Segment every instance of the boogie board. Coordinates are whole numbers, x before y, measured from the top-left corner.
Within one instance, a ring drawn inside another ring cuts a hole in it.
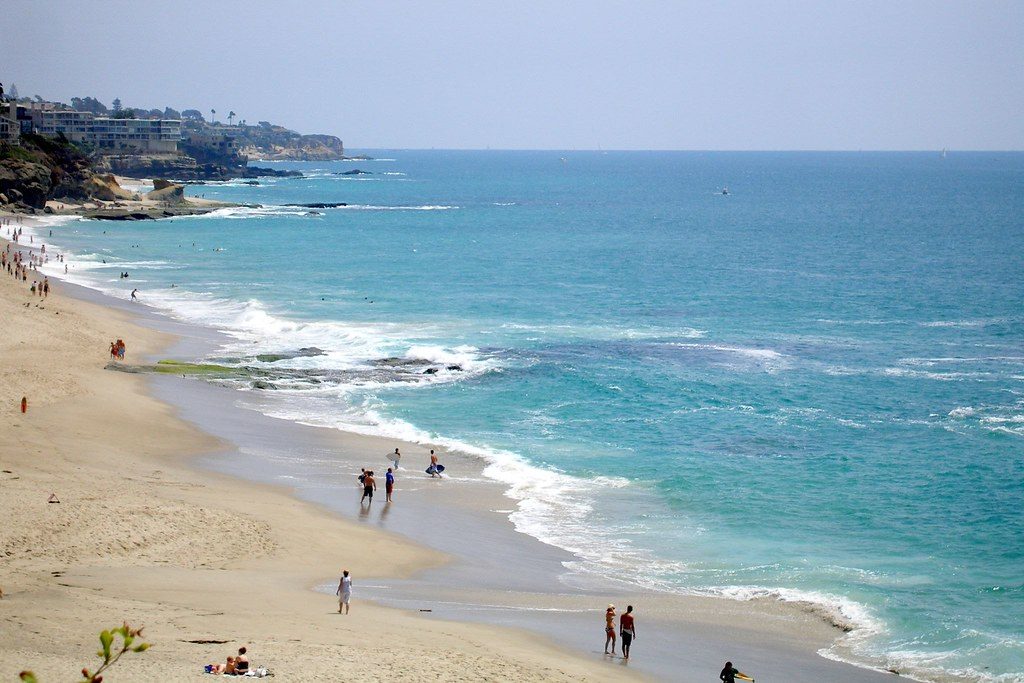
[[[426,469],[426,473],[430,474],[435,473],[439,474],[444,472],[446,466],[440,465],[429,467]]]

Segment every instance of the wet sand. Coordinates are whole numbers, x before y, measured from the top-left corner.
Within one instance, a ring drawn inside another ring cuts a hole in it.
[[[0,583],[9,597],[0,603],[5,635],[0,636],[0,672],[30,665],[42,674],[74,661],[85,664],[94,648],[91,634],[124,618],[145,622],[150,639],[172,641],[144,656],[182,675],[222,658],[238,643],[253,645],[253,661],[307,681],[340,670],[360,681],[399,675],[383,658],[401,661],[403,677],[455,680],[470,660],[470,678],[591,679],[637,678],[694,681],[713,679],[727,658],[762,681],[874,681],[893,676],[828,660],[817,654],[843,633],[805,606],[773,601],[744,602],[639,591],[604,579],[582,579],[564,568],[574,556],[515,531],[506,513],[514,504],[471,455],[441,453],[453,477],[437,482],[423,473],[428,445],[402,443],[268,418],[241,405],[277,399],[177,377],[130,375],[105,371],[107,335],[129,341],[129,362],[165,358],[194,359],[217,342],[217,333],[176,323],[142,306],[112,300],[74,285],[57,285],[45,307],[52,312],[18,308],[20,292],[8,276],[0,279],[5,318],[27,312],[33,317],[5,347],[30,346],[23,356],[4,354],[5,387],[37,365],[43,374],[21,383],[45,398],[23,417],[13,412],[14,396],[1,395],[2,413],[22,430],[3,444],[3,509],[28,506],[0,536],[14,563]],[[636,604],[638,637],[631,662],[603,657],[603,607]],[[395,445],[405,454],[393,505],[383,503],[383,490],[371,506],[360,506],[355,477],[362,465],[383,473]],[[79,514],[57,534],[76,549],[65,557],[41,530],[53,528],[52,507],[38,502],[40,491],[59,482]],[[359,605],[348,624],[333,615],[335,574],[343,565],[353,570]],[[90,524],[77,528],[99,499],[101,511],[128,510],[125,524],[111,523],[98,537]],[[44,459],[30,455],[28,432],[52,454]],[[184,643],[196,639],[225,639],[223,646]],[[139,520],[155,525],[152,532],[132,533]],[[165,524],[152,521],[167,509]]]

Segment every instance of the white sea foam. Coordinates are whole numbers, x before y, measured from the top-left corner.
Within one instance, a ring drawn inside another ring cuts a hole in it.
[[[972,328],[983,327],[991,325],[1012,323],[1013,322],[1020,322],[1020,318],[1002,317],[960,320],[946,320],[922,322],[918,324],[923,327],[927,327],[940,328],[944,327],[955,328]]]
[[[410,205],[390,206],[374,205],[348,204],[350,205],[335,207],[339,210],[355,210],[378,211],[424,211],[451,210],[460,209],[460,206],[452,205]]]
[[[642,340],[647,339],[657,340],[664,339],[697,339],[705,337],[708,331],[690,327],[662,327],[640,328],[609,325],[553,324],[506,322],[501,324],[501,329],[527,332],[542,335],[568,336],[585,339],[605,339],[609,340],[626,339]]]
[[[287,216],[309,216],[312,210],[302,207],[269,206],[245,206],[220,208],[208,213],[189,217],[191,220],[202,219],[206,220],[213,219],[244,219]]]
[[[722,354],[755,366],[767,372],[775,372],[787,369],[792,366],[789,358],[780,352],[771,349],[725,345],[719,344],[672,342],[668,346],[699,352],[709,352],[715,354]]]
[[[982,372],[932,372],[896,367],[889,367],[881,370],[881,374],[891,377],[905,378],[926,379],[941,381],[958,381],[969,380],[982,381],[992,377],[992,373]]]
[[[955,418],[963,418],[972,416],[976,414],[976,409],[970,406],[963,407],[958,407],[949,411],[948,416]]]

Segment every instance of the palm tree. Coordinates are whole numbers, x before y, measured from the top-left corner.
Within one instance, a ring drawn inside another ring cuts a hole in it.
[[[215,114],[216,114],[216,110],[211,108],[211,121],[212,123],[216,123]]]
[[[229,121],[229,125],[231,125],[232,121],[232,120],[236,115],[235,111],[230,111],[228,117]]]

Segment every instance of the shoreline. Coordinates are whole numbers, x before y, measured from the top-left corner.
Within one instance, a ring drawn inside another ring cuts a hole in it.
[[[125,311],[73,296],[75,287],[58,282],[40,307],[25,286],[0,277],[0,308],[19,323],[4,344],[4,401],[0,411],[14,428],[0,446],[3,469],[0,505],[9,523],[0,533],[6,560],[0,604],[0,669],[8,679],[29,668],[43,679],[64,680],[95,659],[95,634],[124,620],[144,625],[152,650],[121,662],[112,674],[119,680],[150,680],[155,670],[171,680],[201,675],[205,663],[219,662],[241,645],[249,645],[252,662],[291,679],[336,680],[339,670],[360,681],[424,676],[453,681],[468,669],[494,678],[619,679],[617,672],[602,672],[595,665],[524,632],[426,621],[413,614],[369,604],[359,595],[364,578],[389,574],[403,576],[444,561],[443,556],[379,531],[365,529],[291,497],[280,486],[262,485],[195,468],[193,458],[231,448],[179,419],[174,408],[150,397],[143,377],[105,371],[106,337],[113,333],[129,341],[129,353],[136,357],[157,354],[174,342],[170,335],[137,325]],[[353,570],[356,602],[351,616],[337,616],[336,602],[309,589],[342,566]],[[29,411],[21,416],[12,392],[29,394]],[[45,503],[50,491],[58,493],[59,505]],[[433,657],[434,647],[445,650],[445,658]]]
[[[647,592],[626,598],[643,605],[655,599],[661,603],[674,603],[653,619],[667,630],[667,635],[700,640],[699,648],[685,648],[691,656],[698,650],[705,651],[735,652],[746,648],[760,659],[780,659],[780,652],[784,653],[784,660],[766,666],[746,665],[760,676],[768,675],[777,667],[786,680],[820,680],[840,675],[846,680],[881,680],[882,674],[870,669],[834,662],[819,655],[818,651],[829,647],[840,634],[831,626],[827,626],[820,615],[808,616],[800,605],[762,600],[759,604],[714,597],[670,596],[660,593]],[[506,624],[542,633],[581,654],[580,647],[584,647],[573,634],[581,629],[587,634],[582,643],[597,642],[600,635],[592,624],[600,622],[599,608],[588,608],[583,603],[600,605],[607,595],[614,595],[618,605],[624,592],[609,586],[583,593],[577,589],[571,594],[558,593],[555,600],[559,605],[560,614],[576,615],[558,627],[545,629],[541,610],[551,609],[539,606],[541,599],[552,600],[552,592],[536,591],[536,580],[532,579],[519,586],[516,598],[520,604],[510,606],[513,610],[520,609],[515,618],[504,618]],[[440,500],[430,492],[422,492],[423,501],[414,501],[413,522],[420,522],[430,510],[444,510],[448,518],[452,509],[466,512],[455,527],[462,531],[475,525],[489,528],[477,528],[471,536],[478,542],[482,539],[503,544],[526,535],[515,532],[507,516],[495,508],[505,507],[507,502],[499,482],[491,480],[486,494],[482,495],[460,490],[458,496],[452,495]],[[367,458],[358,454],[364,452],[383,453],[400,441],[375,437],[365,437],[332,429],[303,426],[288,422],[282,427],[278,422],[255,411],[232,406],[228,411],[240,413],[234,420],[263,435],[279,430],[294,431],[300,444],[327,443],[335,452],[348,450],[347,467],[354,468]],[[210,425],[202,424],[202,416],[190,416],[174,394],[186,394],[193,404],[206,406],[208,414],[223,418],[224,410],[217,414],[213,409],[218,400],[206,405],[200,395],[207,397],[224,391],[219,403],[236,402],[238,391],[196,382],[184,382],[177,378],[150,378],[146,383],[159,398],[176,406],[180,415],[210,433]],[[450,588],[454,594],[463,589],[462,585],[455,591],[453,576],[442,577],[428,581],[405,580],[405,586],[393,581],[388,587],[379,589],[374,597],[386,604],[422,600],[422,594],[439,594]],[[565,571],[560,564],[572,555],[558,551],[530,537],[524,553],[536,557],[547,554],[539,562],[543,576],[556,578]],[[479,459],[467,456],[458,460],[458,468],[470,469],[471,485],[459,489],[480,488],[476,484],[484,479]],[[494,603],[499,592],[495,586],[484,586],[471,594],[476,597],[470,604],[475,607]],[[317,499],[316,495],[297,487],[296,493],[300,498],[316,502],[343,518],[352,513],[327,501]],[[225,459],[220,454],[201,458],[203,470],[225,470]],[[400,519],[400,515],[390,515],[395,521],[388,521],[405,538],[412,536],[414,529]],[[425,572],[431,576],[452,571],[457,579],[464,580],[468,577],[451,568],[458,562]],[[473,551],[473,547],[457,547],[441,550],[464,560]],[[680,644],[667,637],[656,650],[667,654],[680,649]],[[802,620],[806,622],[788,630],[781,639],[773,639],[779,626]],[[240,464],[246,469],[252,469],[254,460],[251,456],[238,462],[228,462],[226,469],[233,471]],[[448,611],[453,618],[471,620],[480,614],[480,609],[475,615],[455,609]],[[494,513],[494,518],[480,525],[478,518],[481,507]],[[252,478],[261,481],[282,475],[269,469]],[[676,673],[680,671],[674,662],[671,669],[648,671],[652,675],[665,678],[665,672]],[[646,669],[643,660],[653,656],[652,652],[637,660],[631,671]],[[708,676],[711,671],[706,666],[692,671],[694,678]],[[238,434],[214,434],[222,440],[238,443]],[[751,661],[751,656],[724,654],[738,662]],[[406,444],[406,453],[424,449],[424,444]],[[101,305],[114,300],[97,293],[91,293]],[[729,620],[745,619],[749,625],[741,627],[730,625]],[[774,654],[771,645],[759,653],[758,645],[765,642],[774,642]],[[501,622],[503,617],[488,612],[486,619]],[[749,626],[753,612],[761,628]],[[478,569],[473,578],[478,581],[486,574]],[[530,564],[530,571],[538,571],[537,564]],[[705,631],[712,629],[714,637],[708,638]],[[689,619],[681,619],[676,612],[688,615]],[[595,661],[599,666],[603,665],[598,654]],[[520,608],[533,604],[532,611]],[[329,493],[336,493],[339,488],[329,488]],[[459,457],[448,453],[448,460]],[[654,630],[649,626],[645,631],[650,634]],[[153,310],[152,318],[161,315]],[[644,641],[655,640],[652,634]],[[643,642],[644,650],[652,646]],[[798,667],[794,666],[794,660],[799,660]],[[594,614],[583,616],[587,610]],[[336,468],[338,459],[331,462]],[[645,615],[642,606],[638,613]],[[397,599],[389,596],[400,595]]]

